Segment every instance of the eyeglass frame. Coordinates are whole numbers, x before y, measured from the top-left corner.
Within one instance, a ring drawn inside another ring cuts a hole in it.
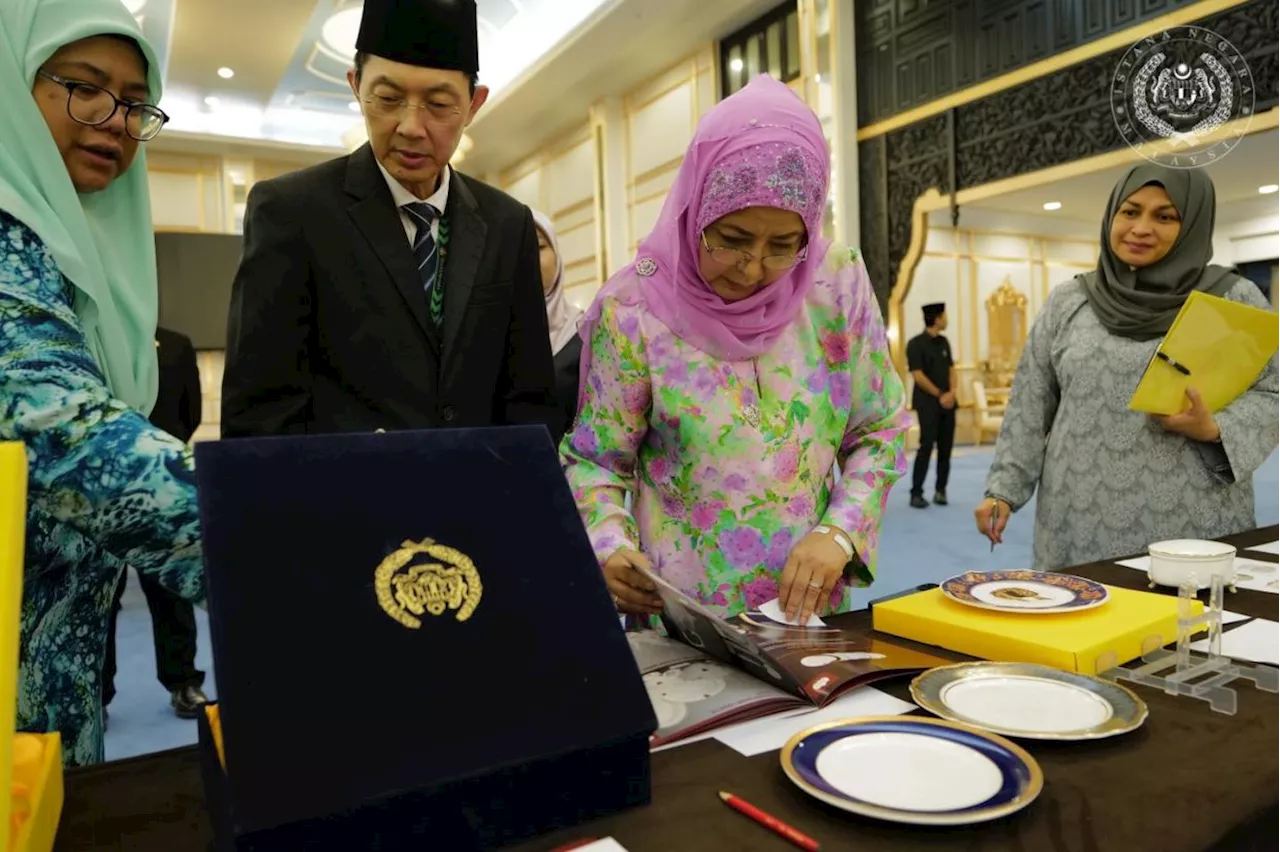
[[[403,98],[394,98],[383,95],[372,94],[360,99],[364,103],[375,107],[382,106],[395,109],[383,117],[401,119],[407,110],[411,109],[428,111],[428,118],[442,124],[447,123],[463,113],[460,105],[455,104],[441,109],[447,109],[452,111],[448,118],[442,118],[430,113],[433,108],[429,103],[419,103]]]
[[[99,127],[111,120],[123,106],[125,113],[125,133],[132,139],[139,142],[146,142],[156,138],[170,120],[169,116],[156,105],[143,102],[129,102],[123,100],[107,89],[99,85],[67,78],[39,69],[37,75],[63,87],[67,90],[67,115],[83,126]],[[94,123],[77,118],[72,112],[71,101],[76,89],[92,89],[105,94],[114,102],[111,110],[104,118]],[[128,122],[130,113],[143,108],[152,110],[162,118],[159,127],[153,135],[141,138],[130,132]]]
[[[763,268],[770,269],[774,271],[785,271],[793,268],[807,258],[808,244],[804,245],[794,255],[771,255],[759,256],[745,250],[732,248],[726,246],[712,247],[707,240],[706,229],[704,229],[700,235],[703,246],[714,261],[720,263],[726,262],[717,260],[714,256],[716,252],[730,252],[736,254],[739,258],[736,262],[729,264],[740,268],[753,260],[759,260]],[[766,261],[772,259],[784,259],[789,261],[788,265],[781,267],[770,266]]]

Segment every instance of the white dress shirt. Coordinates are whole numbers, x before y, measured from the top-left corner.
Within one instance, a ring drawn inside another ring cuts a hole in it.
[[[451,176],[451,170],[447,164],[442,172],[439,186],[435,193],[425,199],[420,199],[415,196],[394,178],[379,161],[378,167],[384,176],[396,205],[411,248],[416,243],[418,224],[403,208],[407,205],[424,202],[429,204],[437,210],[438,214],[431,224],[431,238],[438,243],[440,218],[447,206]]]

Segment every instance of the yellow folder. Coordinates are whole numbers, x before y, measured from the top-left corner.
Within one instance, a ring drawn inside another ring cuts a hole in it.
[[[1187,408],[1186,389],[1194,385],[1210,411],[1217,412],[1251,387],[1280,344],[1280,326],[1275,312],[1196,291],[1188,298],[1149,363],[1129,404],[1132,410],[1159,415],[1175,414]]]
[[[11,785],[13,780],[14,736],[16,717],[17,681],[26,507],[27,463],[24,445],[19,442],[0,443],[0,837],[7,848],[11,837]]]

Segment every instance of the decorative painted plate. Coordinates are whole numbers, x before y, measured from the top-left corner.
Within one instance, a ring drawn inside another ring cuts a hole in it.
[[[1109,594],[1106,587],[1092,580],[1072,575],[1025,570],[1001,570],[1003,571],[970,572],[948,579],[941,584],[941,589],[946,596],[959,603],[984,609],[1035,614],[1049,614],[1081,611],[1102,605],[1107,601]]]
[[[896,822],[923,825],[963,825],[997,819],[1022,809],[1038,796],[1044,784],[1041,769],[1029,753],[1004,738],[948,721],[911,717],[889,716],[857,718],[818,725],[793,737],[781,750],[781,765],[787,777],[803,791],[832,806],[861,815]]]
[[[920,674],[911,682],[911,697],[920,707],[943,718],[1011,737],[1044,740],[1088,740],[1116,736],[1138,729],[1148,716],[1148,707],[1131,690],[1110,681],[1035,664],[981,661],[938,667]]]

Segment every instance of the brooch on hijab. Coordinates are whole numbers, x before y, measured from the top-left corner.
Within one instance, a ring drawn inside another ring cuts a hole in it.
[[[644,257],[636,261],[635,268],[637,274],[643,277],[651,277],[657,270],[657,262],[650,258]]]

